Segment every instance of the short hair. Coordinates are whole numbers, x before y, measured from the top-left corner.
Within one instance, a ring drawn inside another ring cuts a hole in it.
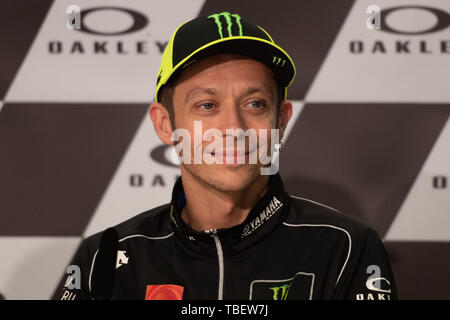
[[[160,97],[159,99],[161,104],[165,107],[169,114],[169,116],[171,123],[173,129],[175,129],[175,119],[173,101],[173,97],[174,89],[176,85],[175,77],[173,77],[161,88],[160,93]]]

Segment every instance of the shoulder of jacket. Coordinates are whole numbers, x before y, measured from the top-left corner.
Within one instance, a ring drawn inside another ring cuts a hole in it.
[[[373,229],[368,226],[361,220],[353,216],[350,216],[334,208],[310,199],[290,195],[293,201],[290,213],[283,225],[294,228],[297,227],[326,227],[330,230],[339,230],[346,234],[349,238],[358,239],[368,232]]]
[[[170,203],[168,203],[140,213],[127,220],[124,221],[112,227],[117,231],[119,237],[119,241],[129,237],[136,236],[162,238],[171,232],[169,215],[170,207]],[[100,231],[87,237],[84,241],[87,246],[94,250],[98,249],[101,237],[105,230]]]

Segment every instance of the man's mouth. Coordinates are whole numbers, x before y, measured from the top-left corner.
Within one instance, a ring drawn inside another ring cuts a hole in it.
[[[209,152],[209,154],[217,159],[217,157],[221,157],[222,163],[222,164],[227,165],[239,165],[248,164],[247,158],[248,159],[250,154],[257,150],[256,149],[251,150],[237,149],[239,150],[229,150],[215,151]]]
[[[235,156],[235,157],[239,155],[247,155],[251,152],[250,151],[240,150],[223,150],[221,154],[224,156],[228,157],[228,156],[232,157]],[[210,153],[210,154],[214,156],[216,155],[216,151],[215,153],[214,151]],[[219,155],[220,153],[221,152],[217,152]]]

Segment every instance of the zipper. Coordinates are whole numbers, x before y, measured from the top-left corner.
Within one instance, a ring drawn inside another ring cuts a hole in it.
[[[219,268],[219,283],[218,296],[218,300],[223,300],[223,292],[224,272],[224,263],[222,246],[219,238],[217,234],[217,230],[215,229],[211,229],[204,232],[210,233],[213,238],[214,239],[217,251]]]

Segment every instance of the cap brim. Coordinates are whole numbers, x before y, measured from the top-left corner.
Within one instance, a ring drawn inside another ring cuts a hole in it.
[[[168,78],[172,78],[174,74],[183,70],[195,62],[207,57],[218,54],[233,53],[248,56],[263,63],[272,70],[277,81],[283,88],[287,88],[294,80],[296,72],[295,66],[291,58],[282,48],[271,42],[259,38],[244,36],[230,37],[217,40],[201,47],[192,53],[175,66]]]

